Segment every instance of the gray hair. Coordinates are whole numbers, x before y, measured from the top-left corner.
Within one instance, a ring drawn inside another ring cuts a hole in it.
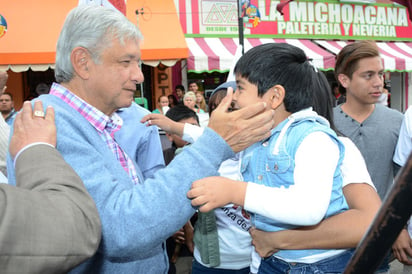
[[[74,71],[70,57],[72,50],[77,47],[82,47],[88,50],[92,57],[95,63],[99,63],[102,52],[110,46],[113,39],[118,39],[123,46],[126,40],[132,40],[141,41],[143,37],[138,27],[129,21],[123,14],[116,10],[96,5],[80,5],[70,11],[65,21],[57,43],[55,69],[55,77],[57,82],[69,82],[73,77]]]
[[[183,98],[183,100],[184,100],[189,97],[192,98],[193,101],[196,102],[196,96],[194,92],[190,91],[186,92]]]

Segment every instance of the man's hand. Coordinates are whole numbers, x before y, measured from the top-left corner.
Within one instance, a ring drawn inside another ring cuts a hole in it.
[[[266,258],[271,256],[275,253],[279,251],[279,250],[273,247],[271,239],[272,240],[274,236],[278,232],[268,232],[262,231],[252,227],[249,231],[249,232],[252,237],[252,243],[254,246],[256,251],[262,258]]]
[[[270,131],[274,125],[273,117],[274,113],[273,110],[266,109],[266,104],[262,102],[254,104],[250,106],[232,112],[228,112],[232,101],[233,93],[233,89],[228,87],[228,92],[226,96],[219,105],[213,112],[209,120],[208,126],[220,135],[231,147],[236,152],[241,151],[258,141],[263,140],[270,137]]]
[[[412,265],[412,260],[410,259],[412,256],[412,242],[408,232],[406,229],[402,229],[402,230],[394,244],[393,243],[392,249],[395,257],[402,263],[406,265]]]
[[[141,123],[147,123],[147,126],[155,125],[162,129],[166,132],[170,134],[175,134],[181,137],[183,136],[184,124],[185,123],[179,123],[172,120],[166,116],[162,114],[156,114],[152,113],[145,116],[141,119]]]
[[[14,123],[14,129],[9,146],[9,150],[12,158],[14,158],[21,149],[32,143],[38,142],[47,143],[56,147],[56,129],[54,119],[54,112],[53,107],[49,106],[44,117],[34,116],[33,113],[37,111],[39,113],[43,112],[42,101],[36,101],[34,104],[34,112],[32,111],[32,107],[30,102],[26,101],[23,105],[22,111],[16,115]]]

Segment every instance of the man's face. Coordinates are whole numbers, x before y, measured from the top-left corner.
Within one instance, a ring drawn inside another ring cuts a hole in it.
[[[112,46],[103,51],[100,58],[100,62],[96,64],[92,61],[88,68],[90,75],[86,88],[90,91],[86,96],[88,100],[86,101],[100,110],[107,115],[111,115],[115,111],[120,108],[130,106],[133,100],[137,84],[143,82],[144,78],[139,65],[140,55],[140,49],[138,41],[134,40],[126,40],[124,45],[121,45],[117,39],[113,39]]]
[[[258,96],[258,91],[257,86],[251,83],[246,79],[242,77],[236,77],[237,88],[233,96],[233,100],[234,108],[236,109],[245,107],[253,104],[259,102],[267,102],[269,107],[270,105],[270,96],[269,92],[266,93],[261,97]]]
[[[174,142],[177,148],[180,148],[188,144],[186,141],[182,140],[182,138],[175,134],[167,134],[168,137],[171,142]],[[183,119],[177,122],[181,123],[188,123],[194,125],[199,126],[199,125],[195,118],[192,117],[190,118]]]
[[[188,91],[192,91],[196,93],[196,92],[198,89],[198,85],[195,83],[191,83],[188,88],[190,90]]]
[[[182,98],[183,98],[184,95],[182,90],[180,89],[176,89],[176,93],[177,97]]]
[[[4,112],[6,113],[11,112],[12,108],[13,110],[14,105],[13,100],[12,102],[11,97],[7,94],[2,94],[0,97],[0,112]]]
[[[358,68],[354,72],[351,79],[345,75],[341,74],[339,75],[342,86],[346,88],[346,95],[349,102],[352,100],[356,101],[362,104],[373,104],[377,102],[382,92],[383,86],[383,68],[382,61],[380,57],[372,57],[359,60],[358,64]]]

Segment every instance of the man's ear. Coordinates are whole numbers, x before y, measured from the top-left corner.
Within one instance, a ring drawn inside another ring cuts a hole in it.
[[[91,59],[90,55],[86,49],[82,47],[77,47],[72,50],[70,57],[72,65],[74,69],[74,70],[79,77],[83,79],[88,79],[89,77],[89,67]]]
[[[348,87],[350,82],[350,78],[347,75],[343,74],[339,74],[338,76],[338,80],[341,85],[345,88],[347,88]]]
[[[273,89],[271,99],[271,108],[273,109],[277,109],[283,102],[285,95],[285,90],[283,86],[279,85],[275,85],[275,86],[271,88]]]

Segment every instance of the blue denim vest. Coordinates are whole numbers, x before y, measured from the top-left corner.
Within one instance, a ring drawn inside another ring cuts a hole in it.
[[[309,109],[306,109],[293,114],[273,129],[269,140],[255,144],[246,150],[243,156],[241,166],[244,181],[257,183],[272,187],[278,188],[282,187],[287,188],[294,184],[295,154],[297,149],[306,136],[314,132],[325,132],[339,145],[340,155],[337,167],[335,171],[331,197],[328,209],[326,213],[325,218],[347,210],[348,206],[342,192],[342,177],[340,168],[344,155],[344,146],[337,137],[335,132],[329,127],[329,123],[325,119]],[[295,226],[279,223],[266,217],[256,214],[251,214],[251,220],[256,228],[266,231],[276,231],[295,228]],[[290,259],[294,259],[325,252],[327,250],[281,250],[274,255]]]

